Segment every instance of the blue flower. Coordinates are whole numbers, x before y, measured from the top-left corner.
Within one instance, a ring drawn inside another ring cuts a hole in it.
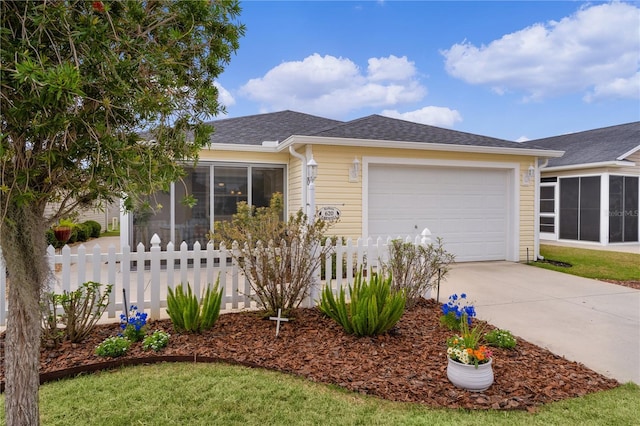
[[[466,293],[461,293],[459,297],[456,293],[451,295],[450,294],[448,303],[442,305],[441,309],[444,315],[448,315],[450,313],[454,314],[456,320],[460,320],[465,315],[469,325],[471,325],[472,319],[476,316],[476,312],[474,306],[467,301],[467,297]]]

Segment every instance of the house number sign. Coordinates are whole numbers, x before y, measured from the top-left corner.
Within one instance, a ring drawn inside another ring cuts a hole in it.
[[[337,207],[327,206],[318,209],[317,216],[321,219],[327,222],[332,222],[336,221],[340,218],[341,212]]]

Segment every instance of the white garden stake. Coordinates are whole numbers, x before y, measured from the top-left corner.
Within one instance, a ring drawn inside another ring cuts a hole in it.
[[[280,324],[282,322],[288,322],[289,320],[290,319],[281,317],[281,310],[282,309],[278,308],[277,317],[269,317],[270,320],[272,320],[276,321],[277,326],[276,327],[276,338],[277,338],[279,334]]]

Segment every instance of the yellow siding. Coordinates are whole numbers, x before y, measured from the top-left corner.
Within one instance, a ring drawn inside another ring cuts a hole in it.
[[[535,221],[535,213],[534,202],[535,186],[533,181],[527,186],[521,185],[521,177],[536,160],[532,157],[524,156],[446,152],[376,148],[367,149],[362,148],[315,145],[313,149],[313,156],[319,165],[316,186],[316,203],[318,208],[327,205],[334,205],[342,211],[341,220],[330,229],[332,234],[353,238],[361,237],[362,233],[362,172],[357,183],[349,182],[349,169],[355,157],[362,161],[362,157],[378,157],[489,162],[520,163],[520,174],[518,181],[520,195],[519,208],[520,212],[519,223],[520,234],[519,239],[520,243],[518,252],[521,260],[526,260],[527,247],[531,257],[534,253]]]
[[[355,157],[362,163],[363,157],[404,158],[416,159],[452,161],[471,161],[495,163],[520,163],[520,173],[518,177],[519,195],[519,224],[519,260],[525,261],[528,248],[530,256],[534,256],[535,219],[534,207],[535,187],[533,180],[529,185],[522,185],[522,175],[527,173],[530,166],[535,163],[536,158],[526,156],[466,153],[378,148],[347,147],[323,145],[313,145],[312,150],[314,159],[318,164],[318,177],[316,181],[316,208],[331,206],[339,208],[341,212],[341,219],[328,230],[330,234],[354,239],[362,236],[363,175],[361,169],[357,182],[349,182],[349,170]],[[301,208],[302,180],[302,165],[300,160],[290,155],[288,151],[274,153],[206,150],[201,153],[200,161],[210,161],[283,164],[287,165],[287,207],[290,214]],[[305,155],[305,148],[298,148],[297,152]]]
[[[313,151],[314,160],[319,164],[318,171],[318,177],[316,181],[316,207],[335,206],[341,210],[341,220],[329,229],[331,234],[352,238],[362,237],[362,185],[361,172],[358,182],[349,182],[349,169],[356,155],[362,161],[361,150],[352,147],[346,148],[331,146],[314,146]]]
[[[201,151],[199,161],[241,162],[263,163],[278,164],[289,164],[289,153],[287,152],[274,153],[264,152],[254,152],[234,151],[218,150],[210,149]]]
[[[305,208],[302,204],[302,161],[295,157],[291,156],[288,169],[287,186],[287,206],[289,215],[294,214],[299,210]]]

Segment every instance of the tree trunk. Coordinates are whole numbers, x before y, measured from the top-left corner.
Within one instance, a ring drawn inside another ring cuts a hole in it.
[[[38,391],[41,325],[40,298],[42,290],[46,286],[50,272],[46,259],[45,227],[43,217],[43,209],[33,205],[10,205],[0,229],[0,242],[9,274],[9,286],[8,313],[5,346],[5,407],[6,425],[11,426],[39,425]]]

